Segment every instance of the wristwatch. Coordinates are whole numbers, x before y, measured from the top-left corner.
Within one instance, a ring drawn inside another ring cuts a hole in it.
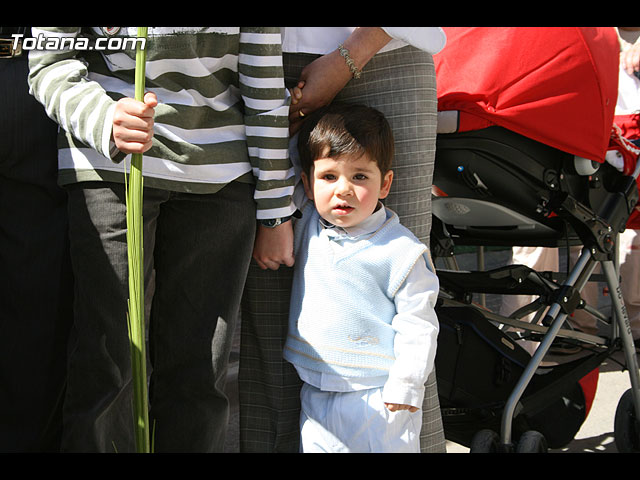
[[[286,217],[271,219],[267,219],[259,220],[259,223],[263,226],[269,228],[273,228],[286,222],[290,220],[291,216]]]

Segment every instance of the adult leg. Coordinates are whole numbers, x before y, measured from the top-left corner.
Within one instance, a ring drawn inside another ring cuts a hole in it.
[[[158,220],[154,257],[155,275],[155,289],[150,318],[150,351],[153,370],[151,377],[150,415],[155,431],[155,452],[222,452],[229,415],[229,402],[224,390],[232,339],[254,241],[256,223],[252,184],[233,183],[214,194],[199,195],[174,193],[162,206]]]
[[[571,327],[588,334],[598,335],[598,323],[595,317],[594,317],[582,309],[576,309],[572,314],[568,316],[568,322]],[[580,293],[585,302],[590,305],[597,308],[600,289],[599,282],[587,282]],[[582,252],[583,246],[572,246],[570,249],[570,264],[575,265]],[[598,264],[593,273],[598,275],[602,270]]]
[[[301,382],[293,366],[282,358],[283,349],[287,334],[289,303],[293,268],[281,267],[276,271],[269,270],[263,271],[252,261],[243,298],[241,330],[241,356],[239,368],[240,438],[242,452],[270,452],[294,453],[299,451],[299,416],[300,402],[299,393]]]
[[[628,229],[619,236],[621,289],[626,308],[629,318],[633,337],[636,341],[640,339],[640,282],[638,282],[638,273],[640,270],[640,236],[638,230]]]
[[[558,271],[559,265],[558,248],[556,248],[516,246],[518,247],[512,247],[512,256],[510,262],[513,265],[524,265],[537,271]],[[537,297],[534,295],[503,295],[501,305],[500,314],[507,317],[520,308],[534,301]],[[535,341],[523,340],[520,345],[532,355],[539,346],[539,342]],[[523,321],[531,322],[536,314],[532,313],[523,319]]]
[[[64,406],[63,450],[78,452],[135,452],[133,437],[131,362],[127,324],[128,274],[126,231],[125,185],[99,182],[90,182],[69,185],[69,214],[72,263],[76,282],[74,306],[75,340],[70,351],[68,388]],[[153,252],[153,233],[158,207],[166,193],[145,188],[143,213],[145,226],[144,233],[145,269],[149,273]]]
[[[66,357],[68,336],[72,320],[73,283],[68,248],[66,194],[57,184],[57,127],[46,115],[42,106],[29,95],[26,79],[28,70],[26,57],[0,60],[0,177],[0,344],[0,452],[57,452],[60,444],[62,400],[66,379]]]
[[[277,270],[262,270],[252,260],[242,302],[241,341],[238,379],[240,419],[240,452],[273,453],[295,453],[299,451],[300,440],[299,433],[300,392],[301,382],[293,366],[283,359],[283,349],[287,334],[289,305],[293,268],[282,266]],[[316,56],[284,54],[285,79],[288,87],[296,84],[302,68]]]

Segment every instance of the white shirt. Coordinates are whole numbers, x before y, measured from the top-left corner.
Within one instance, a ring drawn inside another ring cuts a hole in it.
[[[619,75],[618,94],[615,115],[631,115],[637,113],[640,108],[640,79],[634,75],[627,73],[622,64],[619,65]],[[623,41],[621,44],[621,50],[626,51],[634,44],[640,41],[640,30],[625,30],[617,29],[619,35]]]
[[[423,256],[409,274],[403,285],[398,291],[394,300],[398,312],[391,323],[396,333],[394,345],[396,359],[388,377],[377,377],[352,379],[296,367],[301,379],[306,383],[326,391],[343,392],[373,388],[383,384],[383,402],[405,404],[421,407],[424,394],[424,385],[434,365],[438,327],[437,319],[433,308],[437,297],[438,287],[433,281],[435,275],[429,272]],[[321,234],[329,237],[334,248],[338,249],[349,243],[357,242],[362,235],[369,235],[384,224],[386,217],[385,208],[381,207],[369,217],[358,225],[345,229],[338,227],[324,228]]]
[[[349,37],[356,27],[282,27],[282,44],[283,52],[290,53],[307,53],[324,55],[334,50]],[[393,39],[378,52],[384,52],[410,45],[433,54],[437,53],[444,48],[446,41],[446,35],[440,27],[380,27]]]

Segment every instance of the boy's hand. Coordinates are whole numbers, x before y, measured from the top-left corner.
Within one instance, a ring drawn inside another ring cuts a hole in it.
[[[304,87],[304,81],[299,81],[296,85],[296,86],[290,89],[290,94],[292,98],[291,100],[291,104],[293,105],[297,105],[300,101],[302,98],[302,90]],[[296,112],[296,116],[300,114]]]
[[[408,410],[412,413],[416,412],[419,408],[409,405],[404,404],[386,403],[385,401],[385,406],[386,406],[388,410],[393,412],[401,410]]]
[[[304,88],[305,82],[300,80],[297,85],[290,89],[291,99],[291,104],[289,116],[290,124],[290,134],[292,135],[296,133],[299,129],[306,113],[312,113],[310,112],[302,112],[302,109],[298,105],[302,99],[302,89]]]
[[[116,146],[122,153],[143,153],[151,148],[153,135],[154,115],[154,109],[158,103],[156,95],[152,92],[147,92],[144,97],[144,103],[131,98],[122,98],[117,102],[113,119],[112,136]]]

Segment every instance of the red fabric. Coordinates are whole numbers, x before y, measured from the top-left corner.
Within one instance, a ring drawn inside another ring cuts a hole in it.
[[[585,399],[586,408],[585,415],[585,419],[586,419],[592,406],[595,397],[599,375],[599,370],[600,369],[596,368],[580,380],[579,383],[583,391]]]
[[[629,138],[622,134],[622,129],[616,124],[612,127],[608,150],[609,151],[616,151],[621,154],[624,161],[622,173],[625,175],[630,175],[634,172],[637,161],[640,154],[640,148],[631,143]]]
[[[637,129],[637,115],[625,115],[623,116],[616,116],[617,121],[623,124],[623,128],[617,123],[613,126],[609,145],[608,149],[617,151],[622,155],[624,163],[623,172],[626,175],[631,175],[635,169],[640,153],[640,148],[628,141],[638,138],[639,131]],[[627,220],[626,227],[632,229],[640,229],[640,206],[637,204]],[[640,193],[640,177],[635,179]]]
[[[617,97],[619,50],[617,35],[613,27],[443,27],[447,37],[447,46],[434,57],[437,79],[439,111],[460,110],[460,131],[472,130],[495,124],[572,154],[603,162],[609,140]]]
[[[637,230],[640,229],[640,208],[637,204],[636,206],[632,212],[626,224],[626,228],[631,229]]]
[[[635,140],[640,138],[640,114],[636,114],[620,115],[614,115],[614,122],[619,128],[620,126],[622,136],[630,140]]]

